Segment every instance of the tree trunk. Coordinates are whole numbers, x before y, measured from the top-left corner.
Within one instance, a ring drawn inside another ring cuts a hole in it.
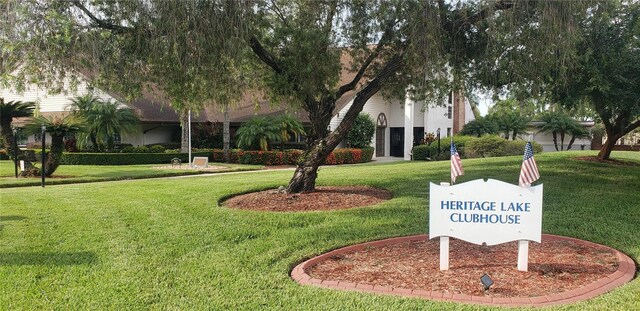
[[[223,149],[224,161],[227,163],[231,162],[230,161],[230,126],[229,111],[229,107],[228,103],[223,105]]]
[[[13,131],[11,127],[11,123],[7,122],[8,123],[2,123],[0,127],[0,134],[3,138],[4,142],[4,147],[8,154],[6,155],[15,163],[17,160],[17,158],[14,158],[14,148],[15,144],[14,140],[16,139],[13,134]]]
[[[180,152],[183,153],[188,153],[189,151],[189,115],[188,111],[184,110],[180,112],[181,134],[181,145]]]
[[[601,160],[605,160],[609,159],[616,142],[619,138],[614,138],[610,136],[607,136],[607,138],[605,142],[602,146],[597,157]]]
[[[571,140],[569,142],[567,149],[567,151],[571,149],[573,144],[574,144],[575,140],[576,140],[576,136],[574,135],[572,135]]]
[[[323,164],[327,157],[346,136],[358,115],[362,110],[366,102],[381,89],[385,81],[399,70],[404,64],[402,58],[402,54],[397,54],[384,66],[376,77],[372,80],[362,89],[356,95],[351,106],[338,126],[334,131],[330,133],[328,128],[335,108],[335,103],[339,96],[328,96],[324,98],[319,102],[314,103],[310,102],[305,103],[305,107],[309,114],[310,119],[312,123],[312,128],[308,138],[308,148],[303,154],[299,162],[295,172],[286,189],[288,193],[310,192],[315,190],[315,182],[317,178],[318,167]]]
[[[3,138],[5,146],[4,147],[8,154],[7,154],[14,164],[14,165],[19,161],[23,160],[25,170],[19,173],[19,177],[37,176],[39,173],[38,169],[34,167],[32,163],[24,156],[24,152],[18,148],[15,148],[16,144],[15,140],[17,139],[13,134],[11,127],[11,125],[8,121],[7,123],[2,123],[0,127],[0,134]],[[16,155],[14,158],[14,148]]]
[[[309,148],[304,152],[293,176],[287,188],[287,193],[293,193],[310,192],[315,190],[315,184],[317,177],[317,173],[320,165],[322,165],[327,157],[334,148],[329,149],[324,143],[324,141],[319,141],[313,148]]]
[[[558,151],[559,151],[557,140],[557,133],[556,131],[552,131],[552,134],[554,146],[557,152]]]
[[[60,164],[62,155],[64,150],[64,135],[52,135],[52,141],[50,146],[50,150],[46,158],[46,162],[43,165],[45,176],[49,177],[56,171]]]
[[[564,151],[564,142],[565,132],[563,131],[560,132],[561,146],[561,151]]]

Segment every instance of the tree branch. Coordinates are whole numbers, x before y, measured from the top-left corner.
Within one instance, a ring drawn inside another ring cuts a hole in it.
[[[494,3],[493,7],[489,8],[489,7],[481,10],[477,13],[471,16],[465,20],[465,23],[474,24],[487,18],[489,14],[495,11],[506,10],[511,8],[515,5],[513,0],[499,0]]]
[[[125,33],[133,31],[133,28],[116,25],[100,19],[93,14],[78,0],[73,0],[72,2],[74,6],[75,6],[85,13],[93,22],[98,28],[110,30],[114,33],[118,34]]]
[[[335,98],[338,99],[347,92],[353,90],[357,85],[364,75],[370,64],[375,60],[391,38],[392,34],[393,34],[392,30],[396,23],[389,23],[385,31],[378,42],[373,52],[368,56],[351,82],[341,86],[335,94]]]
[[[621,135],[622,136],[626,135],[627,134],[637,128],[640,127],[640,118],[622,130]]]
[[[250,46],[256,56],[264,63],[271,68],[278,74],[282,74],[284,71],[280,64],[275,58],[275,56],[264,48],[264,47],[256,37],[255,35],[251,35],[248,39],[249,46]]]
[[[395,75],[404,65],[404,50],[399,53],[394,55],[384,66],[372,81],[366,85],[363,89],[359,91],[353,101],[353,103],[345,115],[339,126],[331,133],[327,139],[327,145],[334,146],[338,144],[346,135],[352,123],[363,108],[365,103],[383,87],[388,79]]]
[[[275,2],[276,1],[271,1],[272,7],[275,14],[280,18],[284,25],[285,26],[288,28],[290,28],[287,21],[282,12]]]

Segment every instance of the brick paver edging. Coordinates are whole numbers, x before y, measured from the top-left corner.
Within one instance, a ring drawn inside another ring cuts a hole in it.
[[[370,293],[395,295],[428,299],[438,301],[451,301],[465,303],[499,306],[546,306],[573,303],[592,298],[609,291],[633,279],[636,268],[632,259],[626,255],[612,248],[587,241],[562,236],[543,234],[542,241],[565,240],[572,241],[579,244],[609,248],[616,254],[619,263],[617,271],[599,280],[585,286],[569,291],[551,295],[531,297],[498,298],[445,293],[437,291],[391,287],[386,287],[374,285],[330,280],[323,280],[310,277],[305,270],[335,255],[362,250],[368,247],[377,247],[391,244],[428,239],[428,235],[419,235],[393,238],[369,242],[340,248],[307,260],[296,266],[291,273],[291,277],[300,284],[342,290],[366,292]]]

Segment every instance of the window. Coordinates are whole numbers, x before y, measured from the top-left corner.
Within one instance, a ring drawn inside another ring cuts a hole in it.
[[[452,119],[452,108],[453,107],[449,106],[447,108],[447,115],[448,119]]]
[[[451,135],[451,128],[447,128],[447,137],[450,137]]]
[[[67,133],[64,137],[65,142],[66,140],[75,139],[75,133]]]
[[[28,136],[23,128],[18,128],[16,134],[16,141],[18,145],[26,145],[28,141]]]
[[[119,133],[114,133],[113,136],[114,144],[117,145],[121,144],[121,135],[120,137]]]

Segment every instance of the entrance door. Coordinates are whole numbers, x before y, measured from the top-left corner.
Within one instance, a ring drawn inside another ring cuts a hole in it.
[[[404,157],[404,128],[400,127],[396,128],[392,127],[390,130],[390,156],[399,157]]]
[[[376,130],[376,157],[384,157],[385,155],[385,128],[383,127],[377,127]]]

